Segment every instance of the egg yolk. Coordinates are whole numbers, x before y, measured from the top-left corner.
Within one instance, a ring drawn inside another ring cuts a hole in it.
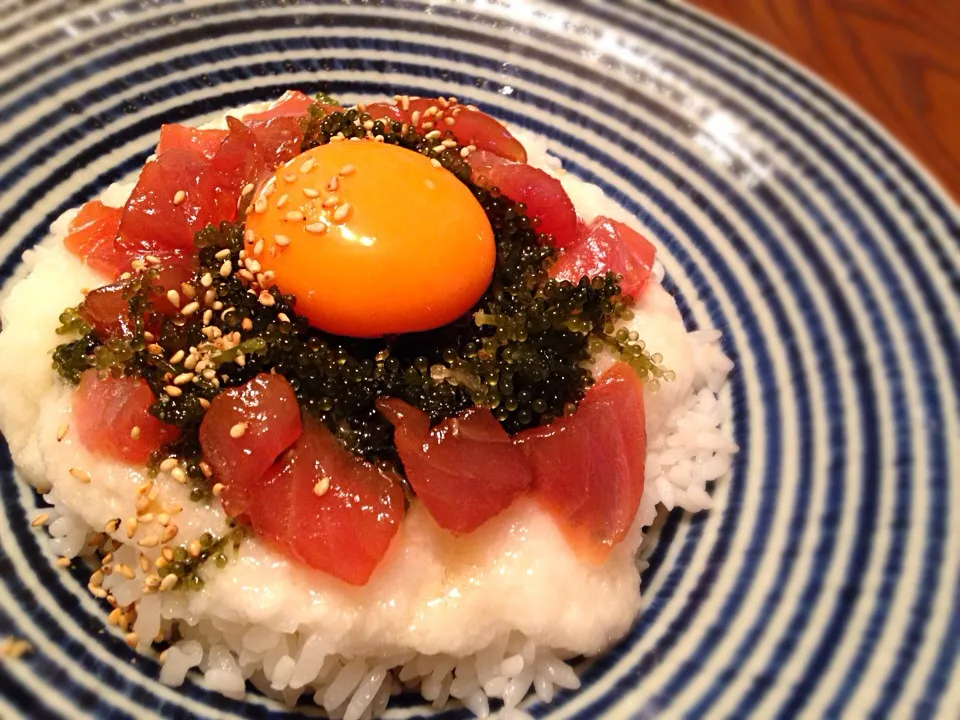
[[[471,191],[450,172],[434,165],[428,157],[397,146],[365,140],[335,142],[309,150],[280,167],[257,195],[247,216],[246,251],[283,293],[296,296],[296,311],[317,328],[339,335],[369,337],[428,330],[448,323],[466,313],[487,290],[494,270],[496,251],[491,224]]]

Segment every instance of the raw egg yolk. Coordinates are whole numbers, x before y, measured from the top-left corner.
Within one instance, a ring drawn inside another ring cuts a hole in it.
[[[392,145],[365,140],[335,142],[309,150],[281,166],[256,197],[247,215],[246,251],[283,293],[296,296],[295,310],[317,328],[342,336],[371,337],[428,330],[446,324],[468,312],[490,285],[496,253],[492,228],[482,207],[465,184],[421,154]]]

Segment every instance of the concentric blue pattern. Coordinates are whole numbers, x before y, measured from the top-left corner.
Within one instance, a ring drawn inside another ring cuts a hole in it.
[[[526,708],[534,717],[958,717],[960,693],[960,215],[943,193],[883,131],[824,86],[776,54],[683,6],[624,0],[546,4],[531,0],[353,0],[14,2],[0,4],[0,280],[14,277],[23,251],[42,240],[52,219],[140,167],[164,122],[195,121],[215,111],[277,96],[287,87],[326,92],[353,101],[400,93],[455,95],[549,138],[566,168],[603,189],[638,217],[658,243],[688,326],[719,327],[736,369],[721,399],[731,407],[734,440],[741,446],[730,475],[714,487],[715,509],[699,516],[671,515],[660,531],[643,582],[642,611],[633,630],[615,648],[582,668],[583,690]],[[36,649],[22,658],[0,663],[0,717],[280,717],[288,712],[256,694],[233,702],[192,681],[177,690],[161,686],[155,661],[135,655],[106,625],[106,612],[85,592],[85,577],[58,569],[41,531],[29,527],[37,496],[17,481],[5,446],[0,453],[0,635],[23,637]],[[390,717],[428,714],[415,698],[400,698]]]

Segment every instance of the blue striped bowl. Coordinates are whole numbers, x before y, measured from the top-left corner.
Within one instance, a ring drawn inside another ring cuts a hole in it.
[[[195,121],[216,110],[277,96],[289,86],[357,101],[394,92],[456,95],[549,138],[567,168],[604,188],[656,236],[689,326],[718,326],[737,366],[723,400],[732,406],[734,438],[742,448],[731,474],[714,488],[715,510],[693,517],[674,512],[662,528],[643,580],[642,610],[634,630],[612,650],[581,669],[584,689],[527,709],[534,717],[958,717],[960,698],[960,214],[940,189],[887,135],[856,109],[774,52],[682,6],[643,2],[589,0],[550,6],[531,0],[196,1],[0,2],[0,278],[14,277],[23,250],[40,241],[55,216],[136,170],[149,154],[161,122]],[[44,539],[27,521],[38,500],[13,474],[7,451],[0,456],[0,634],[26,638],[35,652],[0,664],[0,717],[279,717],[287,711],[257,695],[230,701],[191,681],[177,691],[158,685],[155,661],[134,655],[106,625],[104,610],[84,592],[85,578],[58,569]],[[412,698],[402,698],[389,717],[412,717],[427,712]]]

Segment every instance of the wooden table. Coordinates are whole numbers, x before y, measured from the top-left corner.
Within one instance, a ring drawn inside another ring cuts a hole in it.
[[[807,66],[855,101],[911,150],[960,202],[960,18],[960,0],[687,0],[765,41]]]

